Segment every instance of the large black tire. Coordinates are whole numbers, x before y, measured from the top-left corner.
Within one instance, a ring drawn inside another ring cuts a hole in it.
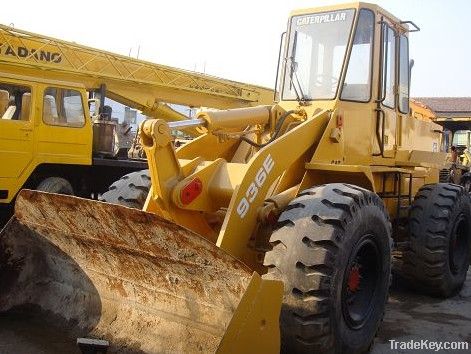
[[[62,194],[69,195],[74,195],[74,191],[72,186],[70,182],[62,177],[48,177],[41,181],[36,188],[36,190],[52,193]]]
[[[274,248],[265,255],[265,265],[269,268],[265,278],[282,280],[284,284],[284,296],[280,320],[283,353],[358,353],[367,351],[371,345],[382,319],[387,300],[391,276],[391,225],[382,200],[375,193],[353,185],[335,183],[311,188],[303,192],[289,204],[278,220],[278,227],[271,236],[270,241]]]
[[[125,206],[138,209],[142,209],[151,187],[151,181],[148,169],[140,171],[130,173],[124,176],[110,186],[108,191],[102,194],[100,200],[106,202]]]
[[[469,196],[462,186],[445,183],[424,185],[418,192],[411,207],[409,217],[409,239],[408,246],[403,254],[402,268],[400,272],[414,286],[430,294],[442,297],[449,297],[461,288],[465,280],[469,264],[471,244],[471,212]]]

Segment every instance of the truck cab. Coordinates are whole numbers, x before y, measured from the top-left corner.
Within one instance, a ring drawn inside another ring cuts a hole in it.
[[[42,189],[47,181],[45,190],[88,197],[104,192],[114,180],[129,172],[145,169],[148,164],[143,160],[134,160],[111,158],[104,158],[102,153],[94,152],[93,145],[94,127],[99,123],[90,115],[87,90],[79,83],[69,82],[1,72],[0,81],[0,205],[7,208],[21,188]]]

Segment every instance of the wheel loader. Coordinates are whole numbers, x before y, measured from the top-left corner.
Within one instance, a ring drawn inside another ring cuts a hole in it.
[[[143,204],[139,175],[130,175],[113,185],[104,199],[117,205],[66,196],[23,190],[16,199],[15,214],[0,234],[0,307],[5,325],[21,330],[29,349],[52,327],[63,345],[93,345],[95,339],[104,341],[110,352],[221,353],[360,353],[370,349],[384,314],[392,268],[420,290],[435,296],[448,297],[461,288],[469,265],[471,220],[470,199],[461,186],[438,182],[440,168],[444,165],[446,154],[439,151],[441,130],[437,124],[412,118],[409,111],[410,70],[407,37],[419,28],[411,21],[402,21],[374,4],[356,3],[292,11],[280,48],[277,102],[267,106],[200,112],[196,119],[170,123],[157,118],[143,122],[139,137],[148,157],[151,186],[140,211],[134,208]],[[195,126],[202,135],[175,150],[171,130]]]

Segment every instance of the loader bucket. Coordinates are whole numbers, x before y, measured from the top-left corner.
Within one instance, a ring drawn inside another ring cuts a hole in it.
[[[0,317],[17,313],[33,313],[39,321],[24,320],[24,326],[39,322],[42,327],[53,326],[63,333],[63,338],[87,337],[108,340],[110,344],[109,352],[185,353],[240,352],[252,347],[251,352],[279,352],[278,316],[281,303],[282,284],[263,279],[243,264],[208,241],[190,231],[152,214],[130,208],[67,196],[24,190],[17,197],[14,215],[0,234]],[[15,329],[23,323],[21,319],[16,322]],[[252,339],[260,343],[248,345]]]

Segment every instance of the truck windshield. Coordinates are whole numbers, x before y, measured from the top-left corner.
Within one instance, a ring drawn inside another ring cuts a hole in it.
[[[354,10],[350,9],[313,14],[296,16],[292,17],[291,24],[289,45],[285,68],[282,100],[300,100],[333,99],[336,94],[354,16]]]

